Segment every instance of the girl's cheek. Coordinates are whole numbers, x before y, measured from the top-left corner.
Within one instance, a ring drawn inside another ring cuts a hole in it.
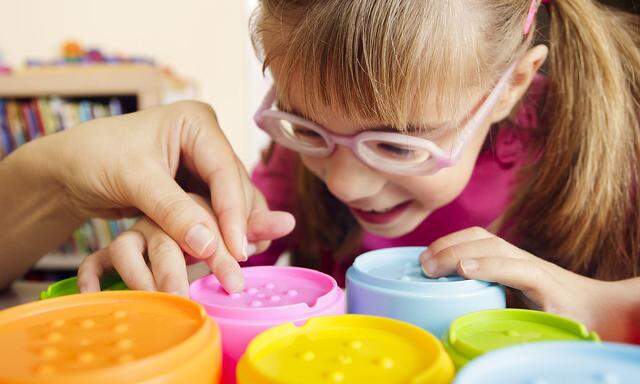
[[[310,171],[322,180],[324,180],[324,173],[325,175],[324,168],[325,168],[324,164],[326,159],[321,158],[317,158],[305,156],[300,156],[304,166]]]

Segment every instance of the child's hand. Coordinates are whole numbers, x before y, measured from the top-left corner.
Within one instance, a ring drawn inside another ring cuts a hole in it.
[[[457,273],[466,278],[496,282],[519,290],[541,310],[555,313],[575,319],[583,323],[600,334],[603,339],[614,340],[629,340],[631,327],[629,323],[631,304],[629,284],[634,285],[637,292],[639,285],[638,279],[612,283],[595,280],[571,272],[522,250],[482,228],[469,228],[438,239],[421,255],[420,260],[427,275],[434,278]]]
[[[130,229],[122,233],[108,246],[86,257],[80,266],[78,272],[78,282],[81,292],[95,292],[100,290],[99,280],[103,273],[113,268],[116,269],[128,287],[138,290],[158,290],[188,296],[189,284],[187,278],[185,256],[180,246],[156,224],[145,216]],[[293,216],[284,212],[270,211],[264,207],[252,211],[249,217],[247,228],[247,236],[250,243],[251,253],[264,251],[269,245],[270,241],[288,234],[294,227]],[[238,263],[224,247],[217,247],[214,256],[204,260],[226,290],[232,292],[242,289],[242,275]],[[191,198],[211,213],[211,208],[205,199],[197,195],[190,194]]]

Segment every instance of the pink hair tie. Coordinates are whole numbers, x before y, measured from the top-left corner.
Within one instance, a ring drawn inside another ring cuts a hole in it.
[[[524,35],[528,35],[528,34],[535,19],[540,3],[547,4],[548,4],[550,0],[532,0],[530,8],[527,17],[524,27]]]

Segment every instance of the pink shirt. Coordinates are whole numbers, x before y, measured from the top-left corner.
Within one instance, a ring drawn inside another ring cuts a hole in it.
[[[495,127],[488,136],[484,148],[478,158],[468,185],[455,200],[432,213],[413,231],[403,236],[395,238],[385,238],[366,232],[362,236],[361,252],[383,248],[401,246],[425,246],[445,235],[474,226],[486,227],[502,215],[506,211],[516,187],[517,173],[523,165],[530,163],[534,155],[530,144],[530,134],[538,125],[538,118],[546,91],[546,78],[537,74],[513,121],[501,124],[499,128]],[[295,193],[295,161],[297,154],[277,145],[268,163],[261,163],[253,170],[252,180],[265,196],[271,209],[293,212]],[[268,250],[252,257],[243,265],[261,265],[274,264],[280,255],[289,249],[292,240],[289,236],[273,242]],[[340,264],[322,263],[329,266],[326,272],[334,276],[339,283],[343,286],[346,269],[352,264],[352,259]]]

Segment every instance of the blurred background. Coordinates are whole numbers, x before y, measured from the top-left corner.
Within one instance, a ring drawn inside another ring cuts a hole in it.
[[[217,112],[221,126],[242,161],[249,169],[258,161],[260,149],[268,143],[267,137],[254,126],[251,117],[268,87],[268,81],[263,77],[249,37],[249,18],[259,0],[0,0],[0,159],[23,143],[97,117],[115,115],[181,99],[198,99],[212,105]],[[51,280],[73,275],[83,256],[106,245],[132,222],[93,219],[77,230],[67,244],[42,259],[26,278],[38,280]],[[640,11],[640,0],[608,0],[603,2],[634,12]]]
[[[178,1],[138,0],[1,0],[0,23],[0,54],[5,62],[16,70],[28,60],[47,60],[60,56],[63,43],[72,40],[87,48],[95,48],[114,55],[142,56],[152,59],[156,65],[168,66],[181,78],[191,81],[197,88],[194,97],[213,105],[217,112],[222,126],[239,155],[246,164],[253,164],[258,158],[257,142],[253,138],[250,117],[261,96],[262,77],[250,43],[248,28],[248,19],[258,0],[182,0]]]

